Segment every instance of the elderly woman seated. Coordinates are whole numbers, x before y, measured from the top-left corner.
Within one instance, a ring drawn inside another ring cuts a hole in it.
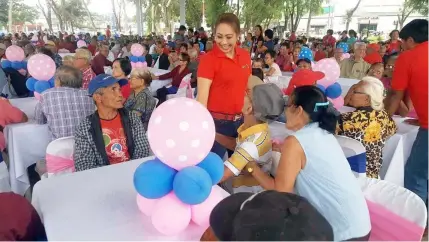
[[[384,87],[380,80],[373,77],[364,77],[359,83],[351,88],[345,99],[345,103],[357,109],[352,112],[342,114],[337,129],[337,134],[346,136],[354,139],[362,143],[366,149],[367,166],[366,171],[367,177],[378,178],[380,169],[382,162],[382,150],[387,139],[395,133],[397,128],[395,123],[389,115],[384,109],[383,101],[384,95]]]

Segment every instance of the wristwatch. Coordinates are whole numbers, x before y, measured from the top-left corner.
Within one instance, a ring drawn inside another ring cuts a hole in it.
[[[248,167],[247,169],[248,173],[253,173],[253,168],[252,167]]]

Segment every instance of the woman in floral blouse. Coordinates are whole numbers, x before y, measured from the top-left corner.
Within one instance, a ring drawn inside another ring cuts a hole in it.
[[[366,156],[367,160],[366,173],[367,177],[378,178],[380,169],[382,162],[382,150],[387,139],[395,133],[397,129],[396,124],[384,109],[383,101],[384,87],[380,80],[373,77],[365,77],[348,93],[348,104],[356,109],[355,111],[342,114],[337,129],[337,134],[352,138],[362,143],[366,149]]]

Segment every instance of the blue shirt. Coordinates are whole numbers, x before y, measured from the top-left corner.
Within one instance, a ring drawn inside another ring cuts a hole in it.
[[[265,48],[266,46],[268,50],[273,50],[274,48],[274,42],[271,40],[267,41],[264,43]]]
[[[326,218],[333,228],[335,242],[366,236],[371,230],[371,226],[368,208],[363,193],[357,180],[353,174],[349,164],[340,145],[334,135],[320,128],[318,123],[311,123],[295,133],[294,136],[299,142],[305,154],[306,160],[305,166],[298,175],[295,185],[295,191],[300,195],[304,197]]]

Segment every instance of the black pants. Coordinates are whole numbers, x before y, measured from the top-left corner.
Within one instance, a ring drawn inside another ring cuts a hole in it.
[[[36,163],[27,168],[27,173],[29,178],[30,186],[30,192],[32,193],[34,185],[39,181],[40,181],[40,177],[38,173],[37,173],[35,169],[36,165]]]

